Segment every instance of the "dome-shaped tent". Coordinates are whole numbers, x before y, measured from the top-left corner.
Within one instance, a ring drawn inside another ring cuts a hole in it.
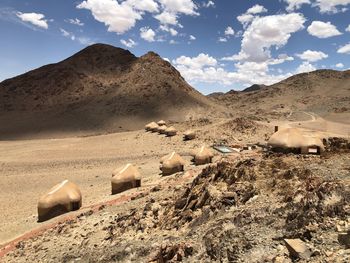
[[[38,221],[44,221],[59,215],[72,211],[77,210],[81,207],[82,203],[82,196],[80,190],[77,185],[66,180],[51,188],[46,194],[40,197],[38,204]]]
[[[162,125],[164,126],[160,126],[158,129],[158,133],[161,134],[165,134],[167,127],[166,125]]]
[[[160,161],[161,164],[160,169],[162,172],[163,176],[168,175],[170,175],[179,172],[184,171],[184,168],[185,162],[181,156],[174,152],[161,158]]]
[[[320,138],[313,137],[304,135],[300,129],[294,128],[285,128],[287,129],[282,129],[273,134],[270,138],[268,142],[268,146],[270,146],[274,151],[291,152],[305,154],[310,154],[308,153],[316,154],[321,154],[324,150],[324,146]]]
[[[153,122],[149,127],[149,131],[154,132],[158,132],[159,125],[157,123]]]
[[[147,123],[149,124],[145,125],[145,130],[148,131],[152,131],[152,129],[155,129],[153,128],[158,127],[158,124],[154,122],[150,122],[152,123]]]
[[[201,165],[209,163],[211,163],[214,156],[211,150],[207,148],[204,146],[201,147],[201,148],[193,153],[193,161],[195,164],[196,165]]]
[[[112,195],[128,190],[132,188],[140,187],[141,185],[141,176],[137,168],[130,164],[127,164],[127,165],[123,167],[116,170],[112,175],[111,183],[112,189]]]
[[[162,126],[166,125],[166,122],[164,120],[161,120],[156,123],[160,126]]]
[[[177,130],[172,126],[170,127],[165,130],[165,134],[170,137],[175,136],[177,134]]]
[[[192,140],[196,138],[196,133],[194,132],[195,131],[189,130],[184,133],[184,138],[182,139],[187,140]]]

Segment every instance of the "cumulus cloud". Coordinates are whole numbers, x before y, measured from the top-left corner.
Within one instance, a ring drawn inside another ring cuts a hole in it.
[[[350,32],[350,23],[346,29],[347,32]]]
[[[227,36],[233,36],[235,33],[232,27],[228,26],[225,30],[224,34]]]
[[[63,36],[69,38],[74,41],[75,39],[75,35],[73,33],[69,32],[62,28],[60,28],[60,31]]]
[[[86,0],[79,4],[76,8],[90,10],[94,18],[98,21],[105,24],[108,28],[108,32],[115,32],[118,34],[122,34],[130,29],[135,26],[136,21],[142,19],[141,13],[136,10],[126,0],[120,4],[115,0]]]
[[[73,34],[73,33],[66,30],[62,28],[60,28],[60,31],[62,35],[63,36],[72,40],[72,41],[76,41],[82,45],[90,45],[94,43],[90,38],[86,37],[78,37]]]
[[[341,35],[342,33],[338,31],[338,30],[331,22],[313,21],[309,27],[307,29],[310,35],[320,38],[327,38],[335,36]]]
[[[227,42],[227,39],[224,37],[219,37],[218,40],[218,42]]]
[[[80,26],[84,26],[84,23],[82,22],[77,18],[73,19],[70,19],[66,20],[67,22],[72,24]]]
[[[297,68],[296,72],[297,74],[301,73],[305,73],[309,72],[314,71],[316,70],[315,66],[314,66],[307,61],[305,61]]]
[[[344,64],[340,63],[338,63],[335,65],[336,67],[342,69],[340,68],[344,68]]]
[[[131,6],[136,10],[142,11],[146,11],[152,13],[157,12],[159,11],[159,7],[157,3],[153,0],[126,0],[126,3]]]
[[[313,5],[318,7],[321,13],[335,13],[343,11],[345,11],[348,9],[344,9],[344,7],[350,4],[350,0],[316,0],[316,1]]]
[[[288,5],[286,9],[288,11],[294,11],[298,9],[300,9],[303,4],[311,4],[311,1],[309,0],[284,0]]]
[[[198,7],[196,5],[192,0],[159,0],[160,3],[163,10],[161,13],[154,16],[161,24],[166,25],[176,25],[181,27],[178,22],[178,16],[181,14],[196,16],[200,14],[196,11]]]
[[[289,14],[285,14],[260,17],[256,17],[244,33],[240,53],[231,57],[235,60],[244,60],[256,62],[263,62],[271,58],[270,50],[273,46],[277,48],[281,47],[287,44],[288,41],[292,34],[304,28],[305,19],[302,14],[294,13]]]
[[[242,24],[244,28],[248,26],[251,21],[253,21],[254,17],[258,14],[267,12],[267,10],[266,8],[258,4],[250,8],[243,14],[237,17],[237,20]]]
[[[192,41],[196,40],[196,37],[192,35],[190,35],[190,40]]]
[[[320,51],[315,51],[307,50],[300,54],[297,54],[297,56],[303,60],[305,60],[311,62],[315,62],[323,59],[328,58],[328,55]]]
[[[350,54],[350,43],[348,44],[347,44],[341,47],[337,50],[338,53],[343,54]]]
[[[137,43],[131,39],[126,40],[122,39],[120,40],[121,44],[122,44],[127,47],[130,48],[132,48],[137,45]]]
[[[38,13],[25,13],[17,12],[17,17],[19,17],[22,21],[31,23],[32,24],[36,26],[41,28],[48,29],[48,24],[46,18],[45,20],[45,15]]]
[[[142,27],[140,30],[140,37],[145,40],[149,42],[154,42],[155,40],[156,33],[150,28],[148,27]]]

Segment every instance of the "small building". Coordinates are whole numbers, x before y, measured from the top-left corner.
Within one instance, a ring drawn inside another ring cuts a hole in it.
[[[152,122],[150,124],[149,122],[146,126],[145,124],[145,130],[147,131],[151,131],[152,129],[153,128],[159,125],[156,124],[158,123]]]
[[[268,146],[274,151],[281,152],[286,152],[286,153],[290,152],[298,154],[320,154],[324,152],[324,146],[321,139],[303,134],[301,130],[297,128],[287,128],[285,129],[281,129],[275,133],[271,136],[268,142]]]
[[[154,132],[152,133],[158,132],[159,125],[157,123],[153,122],[151,126],[150,124],[149,131]]]
[[[112,174],[111,185],[112,191],[112,195],[117,194],[130,189],[140,187],[141,185],[141,176],[137,168],[130,164],[125,165],[125,166],[118,169]]]
[[[167,123],[163,120],[161,120],[156,123],[160,126],[165,126],[166,124]]]
[[[186,141],[188,140],[192,140],[196,138],[196,133],[194,131],[190,130],[186,131],[184,134],[184,138],[182,138]]]
[[[177,134],[177,130],[172,126],[170,127],[165,130],[165,134],[169,137],[175,136]]]
[[[198,150],[193,152],[193,161],[195,165],[201,165],[211,163],[214,156],[211,150],[207,148],[204,146],[203,146]]]
[[[65,179],[64,181],[56,185],[50,189],[47,193],[40,197],[38,204],[38,221],[41,222],[52,218],[57,216],[68,212],[77,210],[81,207],[82,203],[82,197],[81,192],[77,185]]]
[[[159,134],[165,134],[166,133],[166,129],[169,128],[165,125],[161,125],[163,126],[159,126],[158,131]]]
[[[161,171],[163,176],[165,176],[173,174],[179,172],[184,171],[184,168],[185,162],[182,157],[175,152],[172,152],[172,153],[165,156],[160,159],[160,164],[161,162],[160,169]]]

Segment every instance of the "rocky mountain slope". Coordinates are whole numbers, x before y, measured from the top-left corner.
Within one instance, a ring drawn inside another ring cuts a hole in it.
[[[177,70],[169,63],[161,59],[157,54],[150,52],[143,56],[138,58],[126,50],[103,44],[96,44],[86,48],[69,58],[59,63],[47,65],[11,79],[6,80],[0,83],[0,121],[8,125],[1,125],[0,134],[1,138],[12,138],[25,135],[31,136],[35,134],[41,136],[54,133],[57,135],[75,133],[87,134],[92,133],[102,133],[121,130],[128,130],[142,127],[146,121],[161,118],[177,120],[182,120],[202,114],[209,114],[216,107],[214,103],[188,85]]]
[[[233,91],[223,94],[212,95],[209,97],[216,101],[222,103],[228,107],[236,111],[249,112],[267,112],[278,111],[282,112],[301,111],[311,111],[322,115],[331,112],[350,112],[350,71],[319,70],[309,73],[298,74],[280,82],[270,86],[255,85],[241,92]]]

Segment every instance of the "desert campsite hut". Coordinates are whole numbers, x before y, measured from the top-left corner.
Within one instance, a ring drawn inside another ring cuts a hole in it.
[[[38,218],[39,222],[47,220],[59,215],[72,211],[78,210],[82,204],[82,196],[80,190],[77,185],[65,179],[64,181],[56,185],[50,189],[47,193],[40,197],[38,204]]]
[[[150,131],[151,127],[155,125],[157,123],[153,122],[150,122],[152,123],[147,123],[149,124],[145,125],[145,129],[146,131]]]
[[[182,139],[187,140],[192,140],[196,138],[196,133],[194,132],[195,131],[189,130],[184,133],[184,138]]]
[[[285,128],[287,129],[282,129],[275,133],[271,136],[268,142],[268,146],[272,148],[272,150],[279,152],[283,152],[287,153],[290,152],[298,154],[320,154],[324,151],[324,147],[321,139],[315,137],[307,136],[302,133],[300,129],[294,128]]]
[[[211,163],[214,156],[211,150],[207,148],[204,146],[201,147],[201,148],[193,153],[193,161],[195,164],[196,165],[201,165],[209,163]]]
[[[156,123],[160,126],[165,126],[166,124],[167,123],[163,120],[161,120]]]
[[[159,134],[165,134],[165,132],[167,128],[167,126],[165,125],[161,126],[159,126],[158,131]]]
[[[154,132],[158,132],[159,125],[157,123],[153,122],[149,127],[149,131]]]
[[[112,189],[112,195],[117,194],[130,189],[133,188],[140,187],[141,185],[141,176],[139,172],[136,167],[135,167],[131,164],[127,164],[127,165],[123,167],[116,170],[112,175],[111,183]]]
[[[162,175],[164,176],[173,174],[179,172],[184,171],[184,168],[185,162],[181,156],[174,152],[170,154],[161,158],[160,163],[161,163],[160,170],[162,171]]]
[[[170,137],[175,136],[177,134],[177,130],[172,126],[170,127],[165,130],[165,134]]]

